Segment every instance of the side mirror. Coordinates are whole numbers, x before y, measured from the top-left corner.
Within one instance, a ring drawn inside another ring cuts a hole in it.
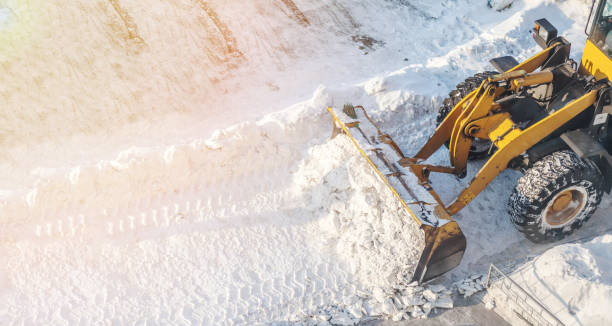
[[[538,45],[540,45],[543,49],[547,48],[550,43],[550,41],[557,37],[558,30],[549,22],[545,19],[540,19],[535,21],[535,26],[533,34],[534,39]]]

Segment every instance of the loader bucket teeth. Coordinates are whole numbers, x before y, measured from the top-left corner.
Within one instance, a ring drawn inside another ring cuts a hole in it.
[[[343,107],[343,112],[348,116],[353,119],[357,119],[357,115],[354,106],[351,104],[345,104]]]
[[[343,133],[348,136],[351,141],[405,210],[408,223],[415,223],[415,230],[420,229],[423,233],[423,238],[416,239],[414,246],[422,249],[420,257],[412,274],[412,278],[420,283],[430,280],[441,275],[457,266],[460,262],[466,247],[466,240],[457,222],[452,219],[440,202],[439,197],[422,176],[417,176],[412,168],[404,168],[400,163],[412,162],[410,158],[406,158],[399,147],[388,134],[382,133],[376,126],[363,107],[346,104],[340,113],[332,108],[327,108],[333,118],[334,127],[333,136]]]

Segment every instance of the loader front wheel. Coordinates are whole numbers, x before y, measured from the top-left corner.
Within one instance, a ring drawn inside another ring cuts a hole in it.
[[[564,150],[549,155],[534,164],[519,180],[510,198],[508,205],[511,220],[518,230],[523,233],[530,240],[536,243],[558,241],[582,226],[592,215],[600,203],[604,187],[602,174],[596,165],[590,160],[583,160],[572,151]]]
[[[456,89],[450,92],[448,97],[444,99],[442,106],[438,109],[438,115],[436,121],[439,126],[453,108],[466,96],[479,86],[486,79],[499,73],[492,71],[486,71],[481,73],[476,74],[472,77],[467,78],[464,82],[457,84]],[[473,142],[468,155],[468,160],[477,160],[488,156],[491,143],[489,140],[475,139]],[[445,144],[448,149],[449,145],[448,140]]]

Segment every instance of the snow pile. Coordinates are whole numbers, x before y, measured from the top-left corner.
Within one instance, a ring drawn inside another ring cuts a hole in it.
[[[318,221],[321,229],[329,239],[326,244],[333,247],[359,281],[370,289],[376,288],[389,291],[398,288],[411,282],[414,270],[424,247],[424,235],[394,196],[362,157],[356,155],[356,150],[351,142],[345,136],[338,136],[334,140],[320,146],[315,146],[309,150],[309,155],[302,168],[296,174],[296,193],[304,193],[305,189],[316,187],[309,198],[305,198],[307,209],[325,216]],[[321,179],[321,170],[328,166],[330,161],[341,167],[330,171]]]
[[[510,275],[510,277],[533,295],[558,318],[566,325],[604,325],[612,323],[612,315],[602,307],[612,307],[612,263],[610,259],[612,255],[612,234],[606,234],[585,243],[566,244],[554,247]]]

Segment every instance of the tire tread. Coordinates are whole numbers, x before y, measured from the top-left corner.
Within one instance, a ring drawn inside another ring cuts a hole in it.
[[[462,99],[479,86],[486,79],[498,73],[493,71],[487,71],[478,73],[471,77],[466,78],[465,81],[459,83],[454,90],[450,91],[448,96],[443,100],[442,105],[438,110],[438,114],[436,118],[436,124],[438,125],[442,123],[442,122],[450,112]],[[488,156],[487,152],[471,152],[469,154],[468,159],[473,160],[479,159]],[[446,145],[448,148],[448,141]]]
[[[550,154],[534,164],[518,181],[508,203],[508,209],[511,221],[520,232],[524,233],[527,238],[534,242],[548,242],[560,240],[582,226],[592,215],[600,203],[604,188],[602,175],[597,166],[591,160],[582,160],[573,151],[564,150]],[[579,185],[587,189],[589,197],[585,209],[585,213],[578,216],[575,221],[562,228],[552,229],[544,228],[541,214],[551,197],[560,191],[572,185]]]

